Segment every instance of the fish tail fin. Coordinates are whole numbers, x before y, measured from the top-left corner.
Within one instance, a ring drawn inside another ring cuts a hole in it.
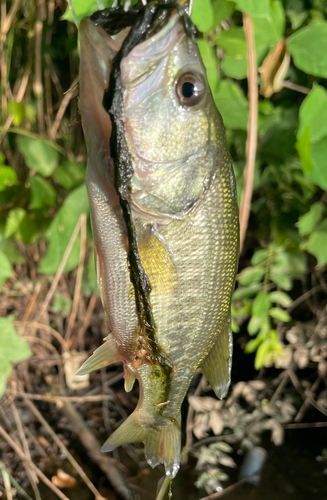
[[[143,442],[145,446],[145,454],[147,462],[153,467],[161,463],[164,464],[167,476],[175,477],[178,471],[180,463],[181,440],[180,421],[180,416],[176,419],[160,417],[160,423],[145,420],[140,414],[140,410],[135,410],[127,419],[108,439],[104,444],[102,448],[102,452],[109,452],[121,445],[134,442]]]

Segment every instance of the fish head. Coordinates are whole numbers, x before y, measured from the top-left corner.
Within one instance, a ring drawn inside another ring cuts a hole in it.
[[[124,89],[124,108],[126,140],[133,164],[134,174],[132,181],[132,202],[135,209],[146,215],[161,219],[182,219],[197,206],[217,169],[217,149],[224,140],[223,125],[211,94],[204,66],[195,39],[187,33],[182,17],[177,11],[173,11],[164,27],[135,47],[128,55],[122,59],[120,67],[122,84]]]

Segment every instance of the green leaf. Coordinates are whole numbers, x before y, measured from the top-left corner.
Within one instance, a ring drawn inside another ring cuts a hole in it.
[[[42,175],[46,177],[51,175],[57,167],[59,159],[59,154],[56,148],[56,144],[50,140],[45,141],[41,139],[27,138],[18,138],[17,141],[19,148],[23,155],[27,165],[30,169],[35,170]]]
[[[270,1],[268,0],[236,0],[236,4],[239,10],[244,11],[253,16],[257,16],[268,17],[270,16]]]
[[[262,264],[268,259],[269,255],[269,249],[265,249],[260,249],[255,252],[251,259],[251,263],[254,267],[255,266]]]
[[[279,320],[283,322],[287,322],[291,321],[292,318],[291,317],[286,311],[280,308],[275,307],[270,309],[269,313],[271,317],[277,320]]]
[[[246,78],[247,74],[247,62],[246,58],[235,58],[228,55],[224,55],[221,64],[221,68],[226,75],[226,76],[240,80]]]
[[[324,190],[327,190],[327,170],[326,166],[327,150],[327,135],[315,144],[311,144],[311,152],[310,157],[314,166],[312,170],[306,173],[306,177]]]
[[[269,294],[271,302],[280,304],[282,306],[287,308],[288,307],[292,304],[293,300],[292,299],[289,295],[284,292],[280,291],[274,291]]]
[[[209,85],[213,94],[217,91],[220,78],[219,74],[217,54],[216,55],[216,50],[213,46],[212,48],[207,41],[203,39],[198,39],[198,45],[201,55],[204,64],[206,68]]]
[[[56,193],[52,185],[46,180],[42,177],[38,175],[30,176],[29,180],[31,192],[31,200],[30,207],[34,209],[40,209],[46,207],[50,207],[56,203]]]
[[[212,5],[214,13],[214,27],[220,26],[221,22],[227,18],[235,9],[236,5],[234,1],[224,0],[212,0]]]
[[[21,122],[25,117],[25,107],[23,103],[21,103],[14,101],[9,101],[7,105],[7,113],[11,115],[13,115],[13,122],[15,126],[19,126]]]
[[[14,185],[18,185],[18,181],[16,171],[12,168],[8,166],[5,166],[1,165],[0,168],[0,191],[4,190],[8,187],[10,187]]]
[[[8,317],[6,318],[0,318],[0,333],[1,331],[0,340],[0,397],[2,397],[6,387],[6,381],[12,370],[12,363],[21,361],[29,357],[31,353],[29,346],[25,340],[18,336],[14,327],[12,317]]]
[[[312,24],[301,29],[291,36],[287,41],[288,49],[292,56],[296,67],[308,74],[320,77],[327,78],[327,21]]]
[[[246,58],[246,43],[245,36],[243,28],[239,27],[232,27],[226,31],[222,31],[220,34],[215,37],[216,44],[225,51],[223,52],[235,58]]]
[[[253,20],[257,60],[258,63],[261,63],[268,50],[272,49],[284,35],[285,23],[285,15],[282,2],[278,0],[273,0],[270,5],[271,5],[270,13],[266,16],[254,16]]]
[[[46,234],[49,241],[49,247],[47,252],[41,262],[40,272],[47,274],[52,274],[56,272],[81,214],[83,213],[88,214],[89,208],[87,194],[85,186],[83,185],[72,192],[65,200],[63,205],[52,222]],[[71,252],[63,272],[67,272],[76,267],[79,261],[80,243],[79,236],[74,244]]]
[[[251,283],[250,285],[246,286],[242,286],[238,288],[235,291],[233,295],[233,301],[237,301],[241,300],[245,298],[251,297],[257,293],[258,293],[261,288],[261,283]]]
[[[95,12],[99,10],[99,5],[96,0],[73,0],[72,3],[74,7],[75,14],[77,18],[78,24],[83,17],[92,15]],[[75,17],[68,5],[64,14],[61,19],[69,21],[75,24]],[[105,8],[111,6],[114,0],[102,0],[102,4],[103,4]]]
[[[247,76],[246,44],[244,30],[239,27],[233,27],[226,31],[222,31],[215,39],[218,46],[222,48],[224,52],[224,55],[221,66],[225,74],[233,78],[242,79]]]
[[[8,238],[14,235],[18,232],[20,225],[26,214],[25,210],[21,208],[15,208],[11,210],[10,211],[6,221],[5,232],[5,236]]]
[[[271,270],[270,277],[273,282],[279,287],[283,289],[288,291],[292,289],[292,283],[291,279],[287,276],[276,271]]]
[[[249,285],[253,283],[256,283],[261,281],[264,275],[264,269],[261,267],[249,267],[247,268],[246,268],[240,272],[237,278],[240,284],[243,285]]]
[[[246,130],[248,117],[248,101],[240,87],[236,83],[229,80],[224,80],[220,82],[218,89],[214,94],[214,98],[216,105],[222,116],[225,126],[229,128]]]
[[[10,211],[6,221],[5,232],[6,237],[14,237],[21,240],[26,243],[30,243],[35,235],[39,230],[37,223],[30,217],[24,209],[20,208],[15,208]]]
[[[69,295],[61,293],[62,292],[57,291],[55,294],[53,304],[51,308],[53,312],[58,313],[60,313],[63,317],[67,317],[71,310],[72,302],[71,298]]]
[[[247,353],[253,353],[263,341],[265,339],[259,334],[257,337],[249,341],[246,345],[244,352]]]
[[[316,225],[321,219],[324,211],[324,207],[322,203],[318,202],[310,207],[309,211],[300,218],[298,223],[299,231],[300,236],[305,236],[311,234],[314,229]]]
[[[327,147],[327,92],[322,86],[316,86],[304,100],[300,108],[299,117],[299,129],[297,135],[297,139],[296,147],[300,156],[304,172],[307,178],[314,182],[323,189],[327,189],[327,171],[326,167]]]
[[[5,281],[11,277],[12,273],[12,267],[11,263],[8,258],[4,252],[0,251],[0,289]],[[1,332],[0,335],[1,337]]]
[[[297,30],[303,23],[308,16],[308,12],[305,8],[304,3],[302,0],[289,0],[287,3],[286,12],[290,20],[291,24],[292,30]]]
[[[299,113],[299,127],[297,136],[300,137],[307,127],[310,131],[310,141],[314,143],[327,136],[327,90],[321,86],[315,86],[302,102]]]
[[[311,151],[311,147],[310,143],[311,139],[310,134],[310,128],[306,127],[301,135],[298,139],[296,143],[296,148],[299,154],[302,164],[304,174],[308,174],[310,172],[314,169],[314,164],[310,157]]]
[[[323,265],[327,264],[327,220],[324,220],[311,235],[308,241],[307,245],[307,249],[310,253],[316,257],[319,266],[323,266]]]
[[[192,20],[197,27],[201,32],[206,32],[210,30],[213,26],[214,16],[213,8],[210,0],[194,0],[193,4],[192,15]]]
[[[267,356],[269,352],[271,349],[271,344],[270,339],[266,339],[258,347],[255,359],[255,368],[256,370],[260,370],[266,364]]]
[[[253,336],[254,335],[259,331],[263,322],[265,318],[266,317],[263,317],[251,316],[250,320],[248,324],[247,328],[249,335]]]
[[[69,190],[73,189],[83,183],[85,179],[85,164],[74,160],[64,160],[62,164],[56,169],[52,176],[53,179],[61,186]]]
[[[266,315],[271,306],[270,296],[267,292],[263,292],[259,294],[255,297],[255,298],[252,305],[252,312],[253,316],[262,317]]]

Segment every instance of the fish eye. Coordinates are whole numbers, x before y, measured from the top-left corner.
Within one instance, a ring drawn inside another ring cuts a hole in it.
[[[176,83],[176,91],[178,98],[180,102],[183,106],[191,107],[196,105],[201,102],[205,94],[205,85],[202,77],[197,73],[186,73],[179,78]]]

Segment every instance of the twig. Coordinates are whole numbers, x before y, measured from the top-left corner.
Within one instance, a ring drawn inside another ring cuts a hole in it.
[[[6,29],[8,30],[6,22],[7,18],[6,10],[7,10],[6,4],[6,0],[1,0],[1,4],[0,6],[1,12],[0,19],[0,54],[1,60],[0,62],[1,70],[1,117],[3,122],[7,112],[7,95],[5,90],[7,83],[7,65],[5,47],[4,43],[6,38]]]
[[[72,310],[68,323],[66,334],[65,338],[67,343],[69,343],[70,338],[75,321],[78,307],[80,299],[80,293],[81,289],[84,266],[86,246],[86,235],[87,231],[86,224],[86,214],[81,214],[80,219],[81,234],[80,243],[80,256],[77,273],[76,280]]]
[[[116,460],[105,455],[101,451],[100,444],[80,415],[68,401],[64,401],[63,405],[61,409],[62,411],[72,424],[72,428],[85,448],[86,448],[90,457],[100,468],[104,473],[120,496],[126,500],[132,500],[134,495],[118,467]]]
[[[296,429],[315,428],[327,427],[327,422],[314,422],[312,423],[296,423],[282,424],[282,427],[285,429]]]
[[[80,349],[84,349],[83,341],[85,333],[90,323],[96,303],[98,298],[96,294],[92,294],[92,295],[90,300],[88,306],[84,319],[82,326],[79,331],[77,336],[74,340],[73,346],[76,347],[77,343],[79,345]]]
[[[106,400],[113,400],[112,395],[105,395],[83,396],[64,396],[54,395],[48,394],[50,395],[44,395],[27,393],[19,392],[18,390],[17,395],[19,397],[25,397],[28,399],[33,400],[44,401],[57,404],[60,407],[64,401],[71,402],[81,403],[94,402],[100,402]]]
[[[156,500],[163,500],[166,492],[169,487],[171,487],[172,482],[172,478],[168,476],[166,476],[161,487],[157,496]]]
[[[36,329],[41,329],[54,336],[56,339],[61,345],[63,349],[64,350],[68,350],[68,346],[65,340],[60,334],[60,333],[55,330],[51,327],[45,324],[39,323],[35,321],[26,322],[22,321],[16,321],[15,320],[14,325],[21,326],[22,328],[26,328],[30,327]]]
[[[286,309],[286,311],[290,313],[292,311],[300,304],[312,295],[313,295],[323,289],[324,288],[320,285],[318,285],[313,288],[309,290],[295,300],[294,301],[291,305],[291,306]]]
[[[71,454],[67,448],[43,417],[32,402],[27,398],[23,397],[24,401],[26,405],[31,411],[42,425],[46,431],[52,438],[59,448],[61,450],[64,452],[67,458],[85,483],[93,494],[97,497],[101,496],[97,489],[90,480],[84,471]]]
[[[32,296],[26,309],[24,315],[22,319],[22,323],[23,323],[27,322],[32,312],[35,305],[36,300],[40,292],[42,287],[40,283],[37,283],[35,289],[34,293]]]
[[[57,133],[61,122],[67,107],[68,106],[70,101],[76,96],[78,91],[77,88],[79,77],[77,76],[74,80],[67,92],[65,94],[63,98],[59,108],[54,122],[50,130],[50,138],[54,140],[56,139]]]
[[[193,422],[194,410],[193,408],[190,404],[189,406],[186,423],[186,444],[185,446],[186,450],[190,450],[192,446],[193,440],[193,426],[194,428]],[[203,389],[205,382],[205,378],[203,374],[196,389],[194,393],[195,397],[200,395]],[[187,452],[186,452],[184,460],[184,463],[187,459]]]
[[[8,14],[3,20],[3,25],[1,28],[1,38],[5,39],[8,32],[12,23],[13,19],[16,14],[17,10],[19,9],[20,3],[21,0],[14,0],[12,4],[11,8]]]
[[[299,93],[308,94],[310,93],[311,89],[305,87],[294,83],[289,81],[283,81],[282,86],[289,89],[299,92]]]
[[[11,447],[16,453],[23,462],[28,462],[30,467],[35,471],[37,475],[61,500],[68,500],[70,499],[56,487],[43,473],[34,463],[28,460],[26,456],[23,452],[6,431],[0,426],[0,433],[5,440]]]
[[[214,493],[208,496],[202,498],[199,500],[215,500],[216,498],[220,498],[224,496],[227,493],[231,492],[242,484],[247,482],[247,478],[243,479],[242,479],[231,485],[225,488],[223,491]]]
[[[58,269],[51,286],[47,294],[38,314],[36,317],[36,321],[37,323],[42,316],[47,310],[50,302],[54,294],[58,284],[61,276],[63,273],[66,264],[72,249],[78,234],[81,226],[81,216],[76,225],[65,251]]]
[[[246,163],[244,171],[244,186],[241,199],[240,212],[240,252],[243,247],[249,219],[253,189],[254,175],[257,145],[258,100],[257,69],[253,22],[251,18],[247,13],[243,12],[243,24],[245,36],[247,44],[247,57],[248,67],[247,71],[249,102],[249,113],[247,129],[246,156]]]
[[[28,444],[19,415],[16,407],[14,403],[11,404],[12,413],[14,417],[24,452],[30,463],[32,460]],[[36,500],[41,500],[40,492],[37,486],[38,480],[36,473],[30,469],[28,462],[26,462],[25,467],[26,472],[33,490],[36,498]]]
[[[327,415],[327,413],[324,409],[320,409],[320,405],[319,405],[314,401],[313,396],[318,388],[322,378],[323,378],[324,374],[321,374],[312,385],[310,390],[309,391],[307,396],[305,399],[294,420],[294,422],[300,422],[302,419],[309,405],[310,404],[316,408],[320,411],[325,415]],[[326,373],[326,370],[323,372]],[[319,406],[319,408],[316,407]]]
[[[44,133],[44,121],[43,98],[42,68],[42,36],[43,30],[44,10],[45,6],[44,4],[44,0],[40,0],[37,10],[37,19],[35,23],[35,80],[33,86],[33,90],[36,98],[37,104],[37,110],[38,128],[41,135]]]
[[[0,469],[1,471],[5,470],[8,474],[9,477],[12,484],[22,496],[28,500],[33,500],[23,489],[15,479],[9,472],[3,463],[3,462],[0,461]],[[9,499],[10,498],[6,499],[9,500]]]

